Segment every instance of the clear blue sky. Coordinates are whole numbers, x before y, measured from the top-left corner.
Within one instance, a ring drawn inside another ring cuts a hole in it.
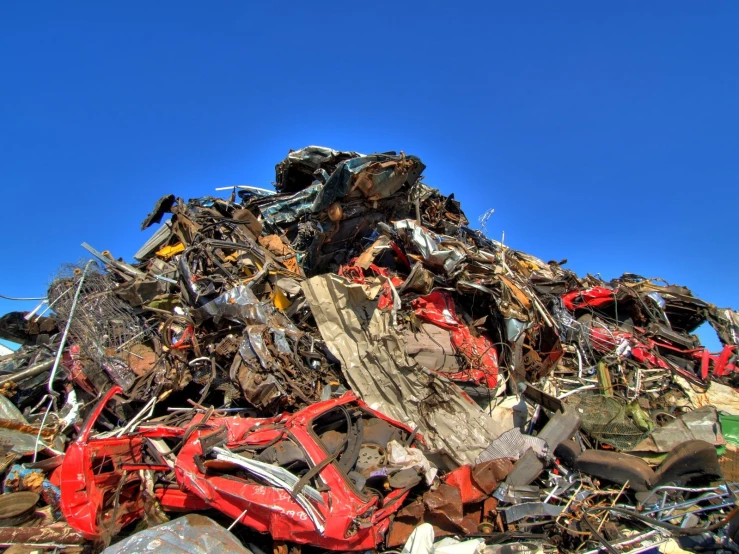
[[[362,3],[350,2],[3,2],[0,8],[0,178],[2,185],[2,265],[0,294],[42,297],[59,264],[84,257],[83,241],[129,259],[149,235],[138,226],[157,198],[170,191],[185,198],[214,194],[214,187],[243,183],[268,187],[286,151],[312,144],[362,151],[402,150],[420,156],[427,165],[426,181],[447,193],[455,192],[473,223],[487,209],[496,208],[487,228],[490,235],[545,259],[568,258],[570,269],[612,277],[628,271],[678,282],[714,304],[739,307],[737,225],[739,161],[739,2],[646,2],[417,2]],[[33,305],[0,301],[0,313]]]

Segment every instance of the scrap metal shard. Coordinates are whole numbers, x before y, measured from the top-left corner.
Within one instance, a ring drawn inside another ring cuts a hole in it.
[[[391,313],[377,309],[377,301],[368,299],[361,285],[350,284],[336,275],[314,276],[303,283],[303,290],[322,336],[332,354],[341,361],[343,374],[355,392],[372,407],[408,425],[419,427],[432,450],[447,456],[459,464],[474,463],[481,451],[505,430],[455,385],[446,379],[420,367],[408,357],[403,339],[393,327]]]

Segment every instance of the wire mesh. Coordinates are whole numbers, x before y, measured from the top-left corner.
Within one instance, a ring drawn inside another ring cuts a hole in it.
[[[94,363],[105,369],[114,381],[126,390],[132,385],[135,375],[125,363],[124,349],[143,342],[146,337],[145,329],[129,304],[118,298],[114,293],[115,283],[111,277],[96,266],[91,266],[84,280],[74,316],[69,323],[69,335],[80,348],[82,354]],[[67,321],[71,312],[75,292],[80,283],[81,272],[78,265],[66,265],[60,268],[57,277],[49,287],[48,296],[50,303],[54,303],[54,310],[61,320]]]
[[[581,421],[581,430],[600,443],[609,445],[619,450],[630,450],[647,437],[648,433],[640,429],[631,418],[627,415],[625,402],[617,398],[604,396],[597,394],[580,394],[566,398],[566,403],[580,415]]]

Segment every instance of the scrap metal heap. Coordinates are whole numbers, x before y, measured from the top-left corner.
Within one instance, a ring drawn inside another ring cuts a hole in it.
[[[141,227],[159,226],[130,264],[84,244],[96,261],[64,268],[48,289],[48,311],[6,314],[0,321],[0,337],[23,344],[17,352],[0,359],[0,466],[5,492],[0,498],[0,545],[131,553],[143,545],[162,544],[177,552],[298,552],[303,544],[317,550],[357,551],[401,549],[411,553],[626,552],[693,550],[739,551],[739,371],[739,313],[703,302],[685,288],[631,274],[607,282],[509,248],[470,227],[458,201],[422,183],[422,160],[400,152],[368,155],[310,146],[292,153],[276,167],[275,191],[236,186],[229,199],[206,197],[186,201],[171,194],[159,199]],[[706,321],[716,329],[724,350],[711,354],[692,333]]]

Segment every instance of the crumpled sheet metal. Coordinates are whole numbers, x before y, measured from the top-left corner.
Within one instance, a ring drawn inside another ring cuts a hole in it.
[[[284,161],[277,165],[276,187],[282,194],[258,202],[262,217],[274,223],[281,224],[293,222],[303,215],[321,213],[334,202],[363,197],[370,201],[386,198],[394,194],[405,184],[413,187],[425,167],[418,157],[413,156],[397,155],[393,153],[364,155],[353,152],[340,152],[325,148],[312,146],[290,153]]]
[[[229,319],[244,324],[257,323],[266,324],[268,315],[263,305],[248,286],[240,285],[232,288],[223,294],[212,300],[200,308],[197,313],[200,318],[212,317],[217,321],[221,318]]]
[[[404,335],[408,354],[420,365],[431,370],[449,372],[454,372],[460,369],[460,363],[451,340],[451,333],[447,330],[432,324],[423,322],[417,330],[405,330]]]
[[[493,507],[488,503],[490,496],[512,469],[513,465],[510,460],[502,459],[475,465],[464,465],[448,473],[436,489],[428,491],[403,507],[397,514],[390,527],[386,541],[388,547],[394,547],[405,543],[416,527],[424,522],[432,524],[437,536],[452,535],[462,535],[476,533],[480,524]]]
[[[271,488],[278,500],[272,501],[265,499],[265,503],[275,507],[281,504],[280,491],[286,492],[301,509],[311,522],[319,534],[323,535],[326,529],[324,518],[313,503],[326,505],[319,491],[308,485],[303,486],[301,492],[295,492],[294,488],[300,483],[300,479],[282,467],[251,459],[241,455],[232,453],[229,449],[216,447],[212,450],[216,455],[216,460],[228,463],[243,469],[248,473],[265,481]],[[243,488],[245,495],[252,491]],[[293,538],[297,535],[292,533]],[[248,506],[245,510],[249,510]]]
[[[425,229],[412,220],[403,220],[394,222],[395,228],[401,236],[407,238],[424,260],[429,264],[443,269],[445,273],[450,274],[454,272],[465,258],[464,252],[453,245],[448,245],[444,246],[443,242],[433,233]]]
[[[290,151],[285,159],[276,165],[275,170],[276,174],[275,187],[278,192],[285,193],[293,192],[304,189],[318,178],[316,174],[319,170],[333,172],[337,164],[345,160],[359,157],[364,155],[354,152],[343,152],[320,146],[308,146],[298,150]]]
[[[447,377],[454,381],[470,382],[494,389],[498,383],[498,359],[497,350],[488,336],[483,333],[472,333],[469,327],[462,322],[457,315],[454,300],[447,291],[434,291],[429,295],[415,299],[412,303],[415,314],[421,319],[427,321],[447,330],[451,333],[451,340],[456,350],[464,360],[465,366],[461,371],[449,373]]]
[[[363,288],[336,276],[325,275],[311,278],[304,282],[303,289],[323,338],[332,354],[341,361],[342,372],[353,390],[373,408],[411,426],[419,426],[431,449],[445,454],[459,464],[473,463],[482,450],[503,432],[502,428],[454,384],[419,367],[408,357],[403,339],[391,326],[391,314],[376,309],[376,302],[367,299]]]
[[[521,503],[501,509],[505,515],[507,523],[512,523],[527,518],[535,518],[546,517],[550,518],[559,516],[563,510],[564,506],[555,505],[538,502],[532,503]]]
[[[739,311],[735,311],[730,309],[718,309],[714,312],[709,314],[709,322],[717,332],[721,340],[724,345],[732,345],[739,346]]]
[[[654,452],[665,453],[670,451],[682,443],[692,440],[701,440],[716,446],[722,446],[725,442],[721,430],[718,414],[714,406],[705,406],[686,413],[663,426],[655,428],[647,439],[636,445],[631,452]]]
[[[479,463],[503,458],[518,459],[529,450],[534,450],[538,458],[546,458],[549,454],[549,448],[546,442],[540,438],[522,434],[519,429],[514,427],[514,428],[504,433],[494,441],[479,455],[476,461]]]
[[[316,183],[307,188],[294,193],[288,196],[281,195],[260,201],[259,206],[262,216],[269,221],[278,224],[282,224],[294,222],[302,216],[312,213],[314,203],[323,185],[320,183]]]
[[[212,554],[217,553],[240,554],[253,554],[233,534],[208,517],[197,514],[187,514],[176,519],[139,532],[103,550],[103,554],[135,554],[141,552],[155,551],[162,554]]]
[[[677,375],[673,377],[675,382],[689,398],[693,407],[698,408],[706,406],[712,406],[719,410],[730,414],[739,416],[739,393],[733,388],[718,382],[711,382],[705,391],[696,391],[694,386],[684,378]]]
[[[355,158],[341,162],[328,178],[320,190],[312,208],[314,213],[324,210],[332,203],[349,195],[358,190],[365,197],[369,200],[375,200],[388,197],[399,190],[401,186],[407,183],[411,186],[415,184],[425,167],[418,157],[411,156],[388,154],[374,154]]]

